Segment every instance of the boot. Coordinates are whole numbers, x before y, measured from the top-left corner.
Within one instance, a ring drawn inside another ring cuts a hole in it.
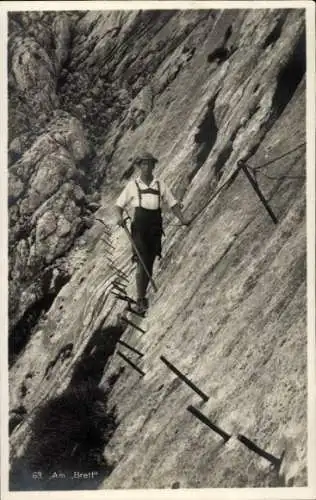
[[[147,311],[148,307],[148,299],[145,297],[141,298],[138,298],[137,301],[137,307],[136,305],[137,310],[140,314],[144,314]]]

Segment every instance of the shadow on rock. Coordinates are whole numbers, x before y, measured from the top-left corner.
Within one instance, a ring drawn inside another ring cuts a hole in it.
[[[31,436],[23,455],[13,463],[10,473],[10,489],[15,491],[22,490],[63,490],[96,489],[101,482],[112,472],[113,468],[103,457],[103,450],[117,426],[115,407],[112,411],[107,409],[107,394],[95,385],[88,383],[69,388],[60,395],[45,403],[38,411],[30,424]]]
[[[96,385],[100,382],[104,371],[105,365],[109,357],[114,353],[117,342],[122,335],[126,327],[124,326],[110,326],[108,327],[99,329],[94,332],[85,349],[81,357],[77,363],[72,376],[71,385],[77,385],[88,380],[92,380]]]

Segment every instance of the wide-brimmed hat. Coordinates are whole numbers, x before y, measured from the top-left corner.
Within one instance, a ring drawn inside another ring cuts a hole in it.
[[[138,164],[143,160],[148,160],[154,162],[152,163],[157,163],[158,161],[158,159],[156,158],[150,153],[146,151],[145,152],[139,153],[136,157],[134,161],[137,165]]]

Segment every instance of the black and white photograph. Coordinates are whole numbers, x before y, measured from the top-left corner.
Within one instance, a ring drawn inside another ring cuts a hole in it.
[[[5,32],[6,77],[2,79],[6,110],[3,178],[6,185],[2,224],[3,304],[6,316],[1,345],[2,406],[1,463],[4,500],[26,491],[28,499],[40,492],[78,492],[79,496],[102,490],[107,497],[116,491],[145,495],[168,490],[170,495],[202,493],[203,498],[251,498],[253,488],[257,498],[315,498],[315,212],[314,134],[315,130],[315,8],[311,1],[289,2],[58,2],[6,2],[1,11]]]

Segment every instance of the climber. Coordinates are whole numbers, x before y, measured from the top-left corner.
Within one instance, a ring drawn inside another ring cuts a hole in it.
[[[161,257],[161,239],[163,232],[162,225],[161,204],[161,200],[165,201],[169,207],[183,225],[187,226],[189,223],[185,218],[181,210],[180,205],[164,182],[153,177],[153,171],[158,160],[151,153],[145,152],[135,157],[134,164],[140,168],[140,175],[134,180],[129,181],[124,189],[116,201],[115,208],[117,215],[117,224],[121,227],[125,225],[123,212],[126,205],[130,203],[134,209],[134,215],[131,226],[131,235],[141,257],[148,271],[150,276],[152,276],[154,262],[156,257]],[[149,279],[143,266],[133,248],[133,260],[137,262],[136,284],[137,286],[137,308],[140,313],[144,313],[148,307],[148,302],[146,295]]]

